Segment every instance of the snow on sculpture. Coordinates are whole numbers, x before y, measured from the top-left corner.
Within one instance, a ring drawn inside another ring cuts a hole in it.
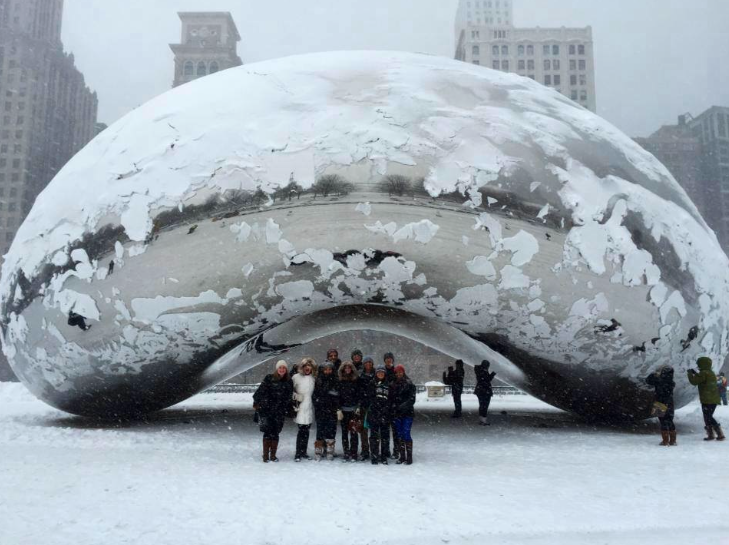
[[[364,328],[393,332],[419,341],[473,364],[489,358],[502,378],[552,404],[592,418],[644,418],[653,397],[639,379],[668,361],[677,367],[677,377],[701,355],[710,355],[719,366],[727,356],[728,260],[697,211],[665,167],[611,125],[561,95],[530,80],[442,58],[405,53],[341,52],[285,58],[228,70],[175,89],[130,113],[95,139],[63,169],[38,199],[4,261],[1,284],[3,348],[18,376],[36,396],[57,407],[80,415],[133,415],[164,408],[300,344],[339,331]],[[680,407],[692,398],[694,390],[679,378],[675,399]]]

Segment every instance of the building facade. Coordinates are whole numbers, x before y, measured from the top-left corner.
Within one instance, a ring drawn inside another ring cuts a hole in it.
[[[242,65],[242,61],[237,52],[237,44],[242,40],[230,12],[183,12],[178,14],[182,23],[181,44],[170,44],[175,57],[175,71],[173,85],[175,87],[196,79],[233,67]]]
[[[500,11],[495,11],[496,18],[489,9],[498,10],[495,0],[460,0],[456,22],[456,59],[462,61],[528,77],[554,89],[590,110],[595,112],[597,107],[593,39],[591,27],[581,28],[517,28],[511,23],[513,3],[501,0]]]

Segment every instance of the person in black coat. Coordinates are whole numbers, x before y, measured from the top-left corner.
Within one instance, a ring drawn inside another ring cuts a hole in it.
[[[360,413],[359,417],[362,422],[366,420],[368,410],[371,403],[371,396],[373,392],[371,386],[374,382],[375,376],[374,359],[370,356],[364,356],[362,363],[362,371],[358,377],[358,383],[360,398]],[[363,461],[370,459],[370,448],[368,431],[363,425],[360,432],[360,438],[362,446],[360,460]]]
[[[345,462],[349,461],[356,462],[358,455],[358,448],[359,436],[358,425],[360,412],[360,401],[361,397],[357,371],[353,362],[349,361],[345,361],[340,367],[338,376],[339,380],[340,404],[342,417],[340,421],[342,436],[342,444]]]
[[[391,384],[395,379],[395,357],[393,353],[389,352],[384,354],[383,359],[386,371],[386,380]],[[393,421],[390,424],[390,432],[392,436],[392,444],[394,448],[391,456],[389,448],[390,444],[388,440],[387,447],[387,458],[397,458],[396,454],[399,450],[397,431],[396,430]]]
[[[339,382],[335,373],[333,362],[327,361],[321,367],[321,373],[317,378],[313,396],[314,411],[317,428],[315,447],[315,457],[317,461],[321,460],[326,445],[326,455],[328,460],[333,460],[334,454],[338,416],[341,407],[340,402]]]
[[[675,408],[673,394],[675,388],[674,375],[674,369],[669,366],[664,366],[657,371],[646,378],[645,381],[648,385],[655,387],[655,401],[665,405],[667,409],[664,415],[659,417],[662,440],[659,446],[676,446],[676,429],[674,423],[674,418]]]
[[[290,378],[287,364],[283,359],[276,363],[274,374],[267,375],[254,394],[253,397],[254,409],[258,412],[260,428],[263,433],[263,462],[279,462],[276,456],[279,440],[279,435],[283,427],[285,419],[292,407],[293,391],[293,384]]]
[[[455,370],[453,367],[449,367],[447,373],[443,372],[443,382],[447,385],[451,386],[455,409],[452,418],[460,418],[462,415],[462,406],[461,397],[463,392],[464,378],[465,374],[463,361],[459,359],[455,363]]]
[[[488,410],[493,394],[492,382],[497,373],[489,372],[490,362],[483,360],[480,365],[474,367],[476,378],[476,387],[474,392],[477,397],[479,404],[479,415],[480,425],[485,426],[489,425],[488,418]]]
[[[390,427],[392,420],[392,402],[390,388],[390,383],[387,379],[387,372],[385,366],[379,366],[376,371],[374,380],[369,385],[369,392],[368,396],[369,401],[366,421],[370,432],[370,444],[371,464],[380,464],[388,465]]]
[[[398,464],[404,464],[411,465],[413,461],[413,443],[411,435],[411,431],[414,417],[414,406],[416,399],[416,387],[407,376],[403,365],[397,365],[395,369],[396,380],[391,384],[391,390],[394,424],[397,431],[398,439]]]

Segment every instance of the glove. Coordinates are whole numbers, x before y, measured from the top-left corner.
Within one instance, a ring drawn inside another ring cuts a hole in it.
[[[361,413],[361,409],[359,408],[358,407],[355,411],[355,415],[360,416]]]
[[[337,419],[338,421],[342,421],[344,416],[342,411],[340,410],[338,410],[337,413]]]
[[[253,408],[255,412],[259,411],[259,405],[255,405],[254,403]]]
[[[296,401],[301,402],[304,400],[304,396],[302,394],[294,393],[293,398]]]

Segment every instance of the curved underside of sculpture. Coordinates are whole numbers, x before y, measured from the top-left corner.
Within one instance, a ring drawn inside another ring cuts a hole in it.
[[[101,134],[63,169],[39,198],[5,259],[1,286],[3,347],[18,377],[41,399],[71,413],[104,416],[137,415],[169,406],[295,346],[337,332],[355,329],[388,331],[422,342],[472,365],[488,358],[504,379],[554,405],[591,418],[645,418],[653,396],[640,379],[667,362],[677,369],[676,405],[686,404],[695,393],[681,373],[700,355],[710,355],[719,367],[727,356],[727,258],[691,202],[663,166],[607,122],[531,80],[436,57],[398,53],[328,53],[283,59],[232,69],[176,89],[139,108]]]

